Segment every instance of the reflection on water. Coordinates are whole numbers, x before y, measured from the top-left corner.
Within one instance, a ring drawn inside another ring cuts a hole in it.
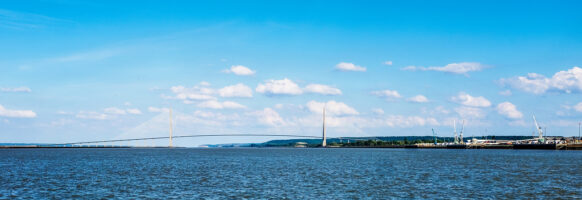
[[[349,198],[375,199],[398,198],[442,199],[455,198],[501,198],[506,199],[527,198],[582,198],[582,151],[489,150],[405,149],[288,149],[270,148],[264,149],[243,148],[239,149],[0,149],[0,199],[14,198],[55,199],[83,198],[87,199],[110,198],[173,198],[180,199],[203,198],[288,198],[293,199],[316,198],[342,199]]]

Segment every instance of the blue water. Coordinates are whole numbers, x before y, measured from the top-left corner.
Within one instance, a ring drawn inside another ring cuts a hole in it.
[[[582,198],[582,151],[520,150],[458,150],[436,149],[319,149],[242,148],[238,149],[0,149],[0,199],[21,198],[46,199],[69,199],[73,198],[92,199],[125,199],[129,198],[184,199],[202,198],[211,199],[255,199],[259,198],[280,199],[454,199],[462,198],[475,199],[529,199]]]

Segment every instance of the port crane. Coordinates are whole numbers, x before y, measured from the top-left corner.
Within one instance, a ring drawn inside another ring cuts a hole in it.
[[[537,130],[539,135],[538,138],[539,142],[543,142],[544,140],[543,136],[543,132],[542,128],[538,123],[535,117],[535,115],[533,115],[534,125],[535,123],[536,129]]]
[[[456,124],[456,120],[453,121],[454,129],[454,144],[458,144],[459,143],[459,139],[457,133]]]
[[[437,138],[436,134],[434,130],[434,128],[432,128],[432,131],[434,139],[434,145],[437,145]]]
[[[462,120],[462,128],[460,132],[460,143],[463,144],[464,144],[463,137],[464,128],[465,120]]]

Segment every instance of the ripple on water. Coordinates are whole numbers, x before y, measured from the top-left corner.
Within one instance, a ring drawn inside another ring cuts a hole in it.
[[[125,198],[154,199],[189,199],[196,198],[215,199],[219,198],[240,199],[273,198],[278,199],[349,199],[385,199],[400,198],[421,199],[480,198],[485,199],[578,198],[582,197],[582,153],[564,151],[494,150],[400,149],[249,149],[4,149],[0,150],[0,184],[0,198],[68,199],[72,198],[105,199]]]

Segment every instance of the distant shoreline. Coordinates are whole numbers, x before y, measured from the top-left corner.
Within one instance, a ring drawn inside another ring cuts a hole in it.
[[[397,145],[375,146],[333,146],[325,147],[326,149],[345,148],[361,149],[370,148],[378,149],[376,148],[409,149],[527,149],[550,150],[582,150],[582,144],[523,144],[501,145],[483,145],[461,144],[454,144],[452,145],[435,145],[431,146],[425,145]],[[16,146],[0,146],[0,149],[174,149],[172,148],[181,149],[189,148],[191,147],[166,147],[160,146],[156,147],[126,146],[36,146],[32,145],[20,146],[14,145]],[[191,148],[205,149],[217,149],[240,148],[292,148],[297,149],[320,148],[322,147],[303,147],[281,146],[258,146],[254,147],[193,147]]]

